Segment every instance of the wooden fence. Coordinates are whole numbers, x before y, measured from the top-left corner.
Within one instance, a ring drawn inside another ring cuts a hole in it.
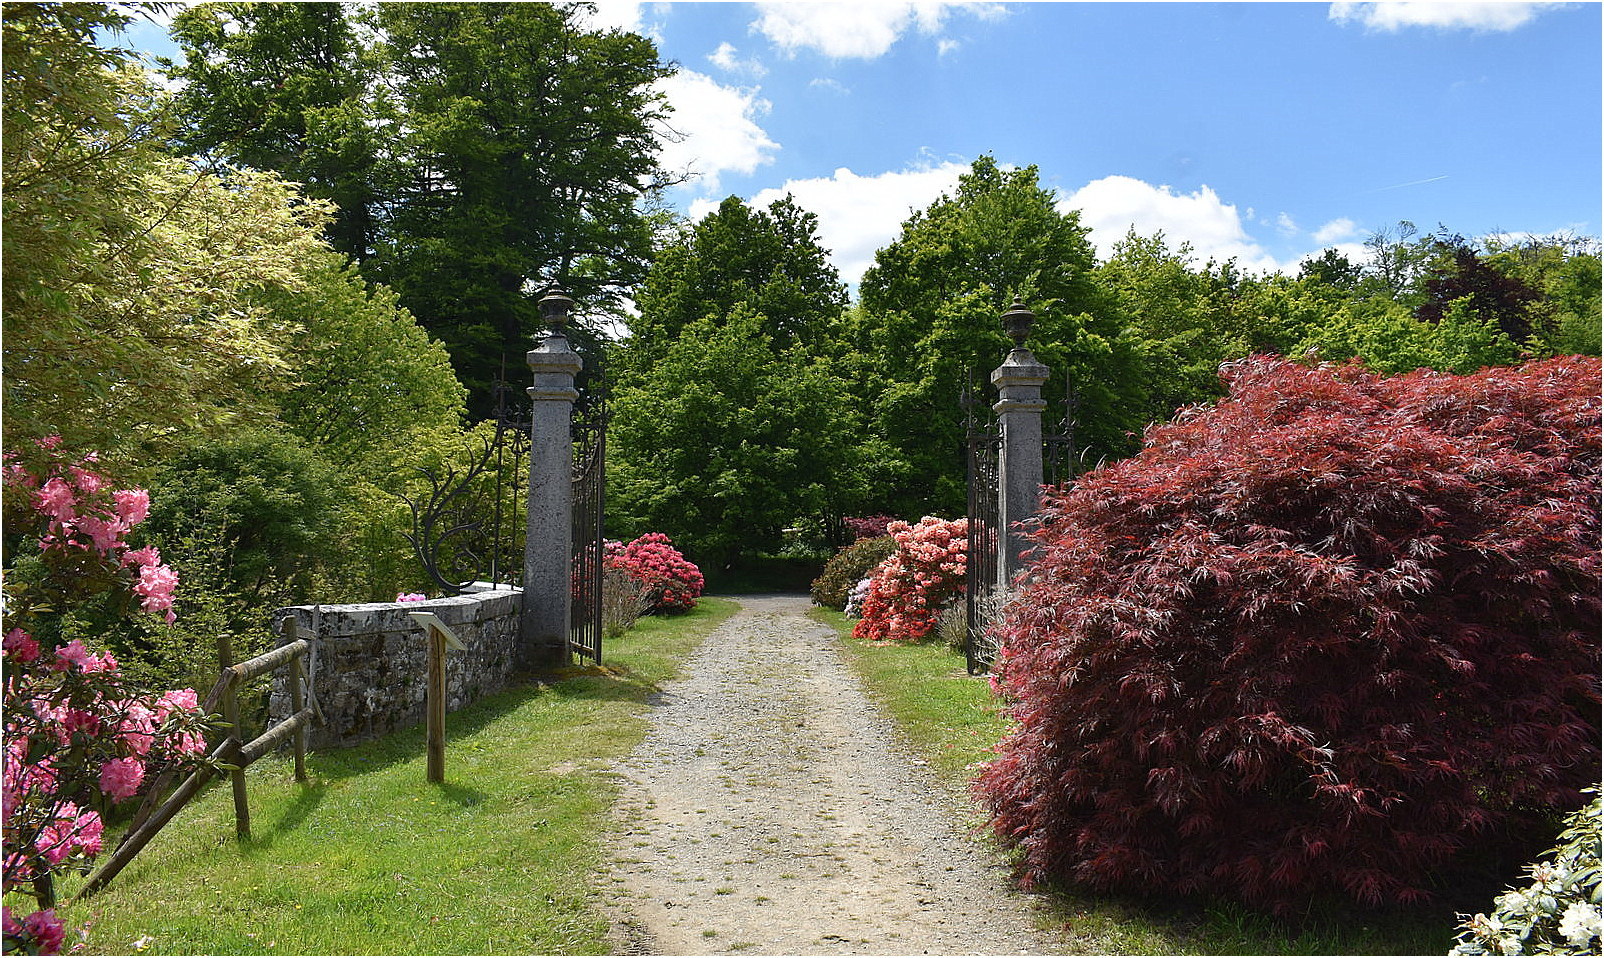
[[[163,776],[154,784],[120,844],[92,875],[77,897],[88,898],[109,883],[218,772],[227,770],[232,780],[237,833],[242,837],[250,837],[250,817],[244,769],[293,737],[296,781],[305,781],[306,731],[311,722],[323,722],[305,665],[317,633],[299,629],[293,618],[284,620],[283,628],[290,641],[269,652],[235,665],[227,638],[218,641],[222,668],[217,682],[200,707],[202,711],[213,715],[220,705],[229,734],[211,750],[205,763],[191,774],[163,803],[155,803],[171,782],[171,772]],[[288,667],[287,684],[293,713],[252,740],[242,741],[237,691],[245,683],[283,667]]]

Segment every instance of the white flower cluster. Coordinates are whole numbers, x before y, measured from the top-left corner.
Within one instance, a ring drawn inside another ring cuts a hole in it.
[[[1604,807],[1598,797],[1569,817],[1558,846],[1549,853],[1554,857],[1528,866],[1531,883],[1523,889],[1512,889],[1497,898],[1492,915],[1479,914],[1463,919],[1457,944],[1449,955],[1599,954],[1604,935],[1604,918],[1600,902],[1601,840],[1604,830]]]
[[[851,589],[844,608],[845,615],[855,617],[861,616],[862,606],[872,583],[872,578],[863,578]]]

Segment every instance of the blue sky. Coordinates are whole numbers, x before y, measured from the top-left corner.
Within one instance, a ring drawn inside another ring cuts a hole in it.
[[[692,176],[667,199],[686,215],[700,215],[730,193],[762,203],[788,192],[820,217],[822,239],[852,283],[909,214],[955,186],[958,175],[982,152],[1009,166],[1035,164],[1064,209],[1078,209],[1101,252],[1132,227],[1190,243],[1200,257],[1234,257],[1248,270],[1294,270],[1301,259],[1330,245],[1357,253],[1367,235],[1407,218],[1428,232],[1440,223],[1459,233],[1601,234],[1601,5],[1522,3],[863,3],[599,3],[595,23],[645,32],[681,71],[663,84],[679,140],[665,149],[664,159]]]

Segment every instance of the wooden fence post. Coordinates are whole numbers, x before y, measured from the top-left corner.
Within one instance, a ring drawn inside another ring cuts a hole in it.
[[[289,666],[287,678],[288,690],[291,702],[291,714],[299,714],[306,706],[302,677],[301,664],[304,657],[297,657]],[[305,724],[297,728],[294,738],[295,781],[300,782],[307,781],[305,758],[307,738]],[[294,641],[298,636],[297,620],[291,616],[284,619],[282,630],[289,641]]]
[[[251,824],[244,769],[238,766],[230,774],[235,812],[237,837],[247,840],[250,836]],[[242,738],[241,718],[237,694],[238,680],[230,680],[224,690],[222,702],[223,719],[232,729],[230,736],[237,738]],[[218,650],[220,667],[226,674],[235,665],[230,635],[226,631],[218,636]]]
[[[447,647],[464,652],[466,648],[457,637],[433,612],[408,612],[410,616],[424,626],[428,645],[427,653],[426,718],[427,748],[427,781],[434,783],[444,783],[445,725],[447,689],[445,668]]]

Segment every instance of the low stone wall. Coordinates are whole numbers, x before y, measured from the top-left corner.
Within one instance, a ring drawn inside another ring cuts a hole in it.
[[[300,628],[318,635],[311,661],[311,683],[326,724],[311,729],[308,745],[312,749],[351,746],[424,721],[427,678],[427,642],[424,628],[407,614],[414,611],[432,611],[456,634],[467,650],[447,652],[447,710],[456,710],[506,687],[515,669],[522,598],[520,590],[502,589],[463,596],[414,602],[289,607],[273,614],[274,629],[284,643],[283,619],[294,616]],[[276,675],[269,708],[273,722],[290,713],[283,669]]]

